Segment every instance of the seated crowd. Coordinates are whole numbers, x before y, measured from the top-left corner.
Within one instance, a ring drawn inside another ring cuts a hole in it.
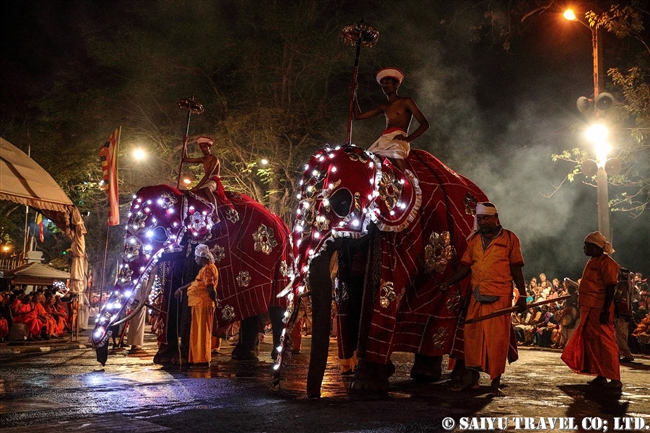
[[[0,293],[0,341],[4,341],[9,336],[11,329],[19,324],[24,324],[26,329],[26,337],[27,341],[42,340],[48,340],[54,338],[60,338],[70,333],[72,327],[71,298],[56,292],[52,287],[42,287],[26,294],[24,289],[17,289]]]
[[[563,349],[580,321],[580,311],[578,305],[578,283],[566,278],[561,282],[555,277],[550,283],[543,272],[538,278],[532,277],[527,287],[527,303],[533,303],[563,297],[569,294],[570,298],[557,302],[551,302],[530,308],[526,312],[518,314],[512,313],[512,320],[518,345],[546,347]],[[649,295],[648,286],[641,274],[637,272],[634,276],[634,286],[630,297],[631,314],[619,314],[617,309],[617,318],[628,321],[629,336],[628,341],[629,348],[633,353],[642,354],[650,354],[650,315],[648,311],[648,299]]]

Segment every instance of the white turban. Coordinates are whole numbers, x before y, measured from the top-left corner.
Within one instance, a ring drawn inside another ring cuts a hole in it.
[[[195,256],[198,257],[204,257],[208,259],[212,264],[215,260],[214,257],[210,251],[208,246],[204,244],[198,244],[195,249]]]
[[[393,78],[401,84],[404,78],[404,74],[398,69],[394,68],[384,68],[377,73],[376,78],[377,82],[381,84],[381,79],[388,77]]]
[[[601,248],[605,254],[613,254],[614,250],[611,243],[607,241],[604,235],[597,231],[596,231],[587,235],[583,242],[594,244]]]

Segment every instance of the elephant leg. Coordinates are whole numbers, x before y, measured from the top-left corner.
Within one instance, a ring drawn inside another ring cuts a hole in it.
[[[395,371],[393,363],[389,360],[387,364],[380,364],[361,359],[359,361],[355,375],[350,385],[350,389],[353,391],[366,391],[384,393],[388,391],[389,385],[389,379]]]
[[[232,353],[232,358],[240,360],[257,360],[259,337],[259,320],[258,316],[254,316],[242,320],[240,324],[240,329],[239,340]]]
[[[442,356],[427,356],[419,354],[416,354],[413,366],[410,375],[411,379],[423,382],[435,382],[441,379],[442,373]]]
[[[271,355],[274,361],[277,359],[278,353],[277,349],[280,345],[280,340],[282,332],[284,325],[283,320],[285,309],[281,307],[269,307],[269,315],[271,322],[272,326],[273,344],[273,349]]]
[[[309,398],[320,398],[320,390],[326,367],[329,349],[331,312],[332,286],[329,267],[331,252],[328,249],[312,260],[310,268],[309,283],[309,289],[312,301],[312,335],[310,359],[307,381],[307,393]]]

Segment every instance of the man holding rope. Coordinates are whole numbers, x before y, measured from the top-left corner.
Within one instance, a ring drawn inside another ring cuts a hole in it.
[[[383,113],[386,119],[386,129],[382,135],[368,150],[378,155],[390,158],[399,169],[403,170],[407,168],[404,162],[410,151],[410,143],[425,132],[429,127],[429,123],[412,98],[399,96],[397,92],[404,78],[404,74],[396,68],[385,68],[378,72],[376,78],[388,100],[375,108],[361,113],[355,93],[354,114],[354,119],[367,119],[375,117]],[[408,134],[408,130],[413,117],[419,122],[419,126],[412,134]]]
[[[500,224],[496,207],[490,201],[477,204],[474,231],[468,240],[468,245],[461,259],[459,267],[452,276],[440,285],[440,289],[445,291],[452,285],[471,274],[471,297],[466,317],[467,321],[489,314],[497,310],[512,306],[512,281],[514,281],[520,295],[517,304],[520,312],[525,311],[526,303],[525,284],[522,269],[524,263],[518,237],[512,232],[503,228]],[[500,377],[504,373],[510,347],[512,327],[511,314],[506,314],[488,319],[464,324],[464,339],[465,365],[468,369],[489,373],[491,380],[492,396],[499,397],[504,395],[500,389]],[[474,374],[473,381],[468,387],[478,388],[478,374]],[[459,391],[467,387],[462,383],[451,387],[453,391]]]

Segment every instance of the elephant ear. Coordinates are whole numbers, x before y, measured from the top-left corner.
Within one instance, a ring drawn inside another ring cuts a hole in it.
[[[388,159],[384,159],[381,167],[382,175],[377,186],[378,195],[375,199],[374,208],[371,213],[373,221],[381,231],[400,232],[409,226],[416,217],[422,202],[422,194],[418,179],[409,169],[402,171],[397,169]]]

